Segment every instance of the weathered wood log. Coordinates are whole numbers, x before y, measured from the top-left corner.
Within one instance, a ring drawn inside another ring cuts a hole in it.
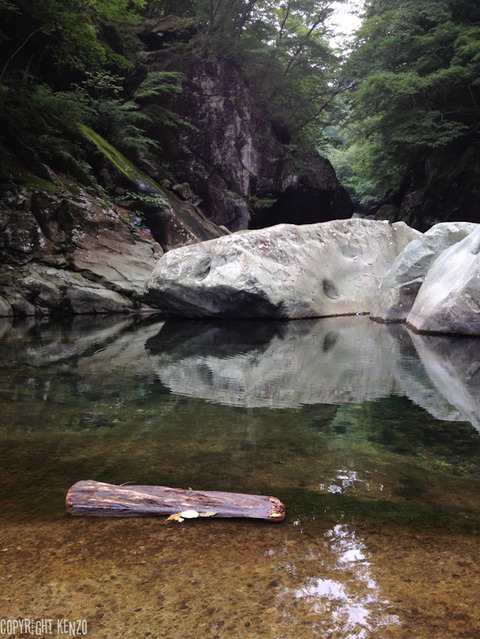
[[[77,482],[69,490],[66,497],[67,512],[76,516],[86,515],[91,516],[126,517],[130,516],[173,515],[184,513],[186,517],[241,518],[249,518],[280,522],[285,518],[285,505],[275,497],[213,491],[197,491],[157,486],[137,486],[115,485],[89,480]]]

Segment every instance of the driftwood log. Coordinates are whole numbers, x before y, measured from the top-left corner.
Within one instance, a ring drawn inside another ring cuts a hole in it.
[[[197,513],[192,517],[233,518],[249,518],[280,522],[285,518],[285,505],[275,497],[213,491],[197,491],[157,486],[137,486],[115,485],[89,480],[77,482],[69,490],[66,497],[67,512],[76,516],[105,516],[112,517],[176,515],[182,513]]]

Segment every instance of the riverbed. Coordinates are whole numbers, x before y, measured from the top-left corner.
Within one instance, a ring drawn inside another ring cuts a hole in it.
[[[0,501],[0,616],[4,624],[23,621],[23,637],[87,636],[91,639],[129,638],[188,639],[208,638],[455,639],[480,637],[480,370],[480,339],[414,335],[401,325],[379,325],[362,316],[288,322],[229,322],[161,321],[153,317],[74,318],[68,322],[0,321]],[[187,520],[181,523],[161,517],[116,519],[72,517],[65,513],[64,500],[68,487],[83,479],[130,484],[151,484],[278,496],[287,507],[284,523],[243,520]]]

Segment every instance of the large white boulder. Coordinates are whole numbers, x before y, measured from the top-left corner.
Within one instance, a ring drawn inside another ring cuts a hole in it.
[[[461,222],[445,222],[436,225],[408,245],[396,259],[380,285],[370,312],[371,319],[383,321],[405,321],[413,305],[419,289],[431,264],[441,253],[454,244],[462,240],[479,226],[475,223]]]
[[[291,319],[351,314],[370,311],[375,292],[386,273],[399,253],[420,234],[402,222],[391,224],[385,221],[350,219],[307,225],[279,225],[259,230],[242,232],[190,246],[182,247],[166,253],[158,262],[146,285],[144,300],[168,314],[190,317],[270,317]]]
[[[419,291],[413,306],[407,318],[408,325],[419,332],[476,335],[480,335],[480,226],[460,242],[452,246],[441,254],[431,266]]]

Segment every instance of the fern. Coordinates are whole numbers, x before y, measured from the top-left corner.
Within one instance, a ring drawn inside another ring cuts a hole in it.
[[[184,76],[179,72],[171,72],[162,71],[158,72],[149,72],[146,77],[134,93],[135,100],[140,101],[148,100],[163,95],[181,92],[181,88],[180,83]]]

